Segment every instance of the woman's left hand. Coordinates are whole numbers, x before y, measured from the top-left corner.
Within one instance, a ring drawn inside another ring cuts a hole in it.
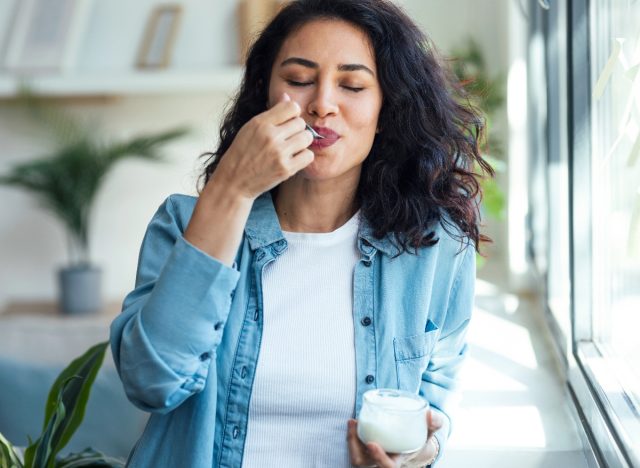
[[[347,437],[351,464],[358,467],[401,468],[419,467],[424,466],[433,458],[436,448],[432,440],[434,434],[442,425],[441,419],[430,410],[427,413],[428,438],[426,442],[420,450],[410,454],[394,454],[386,453],[379,444],[372,442],[365,445],[357,436],[357,425],[358,421],[354,419],[348,420],[348,433]]]

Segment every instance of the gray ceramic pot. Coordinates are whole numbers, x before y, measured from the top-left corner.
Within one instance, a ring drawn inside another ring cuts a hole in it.
[[[59,269],[58,273],[59,291],[59,306],[61,311],[66,314],[79,314],[96,313],[102,310],[103,306],[102,302],[101,291],[102,270],[98,267],[87,265],[78,265]]]

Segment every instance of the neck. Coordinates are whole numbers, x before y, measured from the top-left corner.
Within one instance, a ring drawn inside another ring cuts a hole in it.
[[[325,183],[294,177],[280,184],[274,199],[274,204],[282,230],[290,232],[312,232],[316,233],[331,232],[345,224],[358,210],[355,199],[357,184],[345,184],[338,186],[327,187]]]

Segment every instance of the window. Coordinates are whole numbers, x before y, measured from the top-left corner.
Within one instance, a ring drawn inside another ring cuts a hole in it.
[[[538,268],[545,276],[548,314],[559,348],[566,358],[569,384],[602,462],[607,466],[640,466],[640,238],[640,0],[570,0],[566,2],[550,2],[542,9],[538,0],[530,0],[530,78],[536,73],[543,55],[545,89],[541,92],[533,81],[530,88],[532,137],[544,136],[545,143],[531,142],[533,201],[546,201],[546,207],[532,206],[532,255]],[[548,231],[548,242],[535,241],[541,225]],[[540,34],[544,39],[545,47],[540,47]]]
[[[640,341],[637,337],[640,315],[640,126],[640,6],[639,0],[588,2],[584,0],[572,0],[571,4],[572,76],[569,85],[573,88],[571,121],[572,241],[573,325],[574,356],[581,371],[570,374],[570,382],[576,391],[606,465],[640,465]],[[588,383],[588,392],[579,390],[581,377]]]
[[[637,335],[640,325],[640,1],[593,2],[590,13],[591,23],[591,71],[592,95],[591,113],[592,217],[592,232],[593,338],[603,356],[619,369],[628,396],[635,407],[640,409],[640,340]]]

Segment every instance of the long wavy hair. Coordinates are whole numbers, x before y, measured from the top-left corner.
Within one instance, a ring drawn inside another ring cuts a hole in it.
[[[208,158],[202,178],[206,184],[242,126],[255,116],[267,109],[269,81],[273,64],[282,44],[289,35],[310,21],[321,19],[345,20],[367,33],[374,51],[379,81],[384,98],[378,122],[379,129],[369,154],[363,164],[355,201],[378,239],[393,233],[392,240],[401,253],[424,246],[429,247],[439,242],[433,229],[439,221],[447,233],[464,244],[472,240],[477,251],[481,242],[491,242],[488,237],[480,233],[480,210],[481,191],[478,172],[494,175],[492,168],[481,156],[479,143],[483,140],[484,122],[481,112],[471,105],[464,90],[440,58],[431,41],[401,8],[386,0],[295,0],[285,5],[249,48],[241,87],[227,110],[220,128],[219,144],[216,150],[202,155]]]

